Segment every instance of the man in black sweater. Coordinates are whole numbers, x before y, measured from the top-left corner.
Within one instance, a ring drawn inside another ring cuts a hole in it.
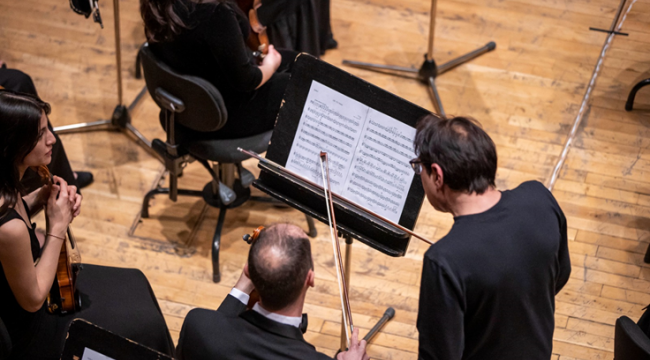
[[[551,357],[554,320],[555,296],[568,280],[571,268],[567,244],[567,228],[565,216],[552,195],[541,183],[535,181],[525,182],[513,190],[499,191],[495,188],[497,158],[494,144],[487,134],[472,120],[460,117],[445,119],[429,114],[418,123],[415,144],[417,158],[411,161],[414,170],[420,174],[427,198],[436,210],[454,215],[454,225],[449,232],[426,252],[423,263],[417,327],[419,331],[419,359],[462,360],[517,360],[547,360]]]
[[[293,359],[297,360],[314,359],[332,359],[318,351],[303,339],[303,334],[306,330],[306,318],[302,313],[307,290],[314,285],[314,273],[309,239],[298,226],[287,224],[275,224],[261,231],[259,238],[252,243],[247,264],[238,282],[217,310],[195,309],[189,312],[183,324],[177,348],[177,360],[257,359],[266,360]],[[337,360],[368,360],[365,350],[365,341],[358,341],[358,330],[355,329],[349,350],[338,355]],[[259,300],[251,310],[246,310],[253,289],[259,294]]]

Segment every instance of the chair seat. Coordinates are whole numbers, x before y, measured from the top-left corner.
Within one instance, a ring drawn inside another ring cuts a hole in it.
[[[183,144],[189,153],[194,157],[222,163],[239,163],[249,158],[249,156],[237,150],[238,147],[258,153],[266,152],[272,135],[272,130],[268,131],[260,134],[245,138],[214,140],[201,140]]]

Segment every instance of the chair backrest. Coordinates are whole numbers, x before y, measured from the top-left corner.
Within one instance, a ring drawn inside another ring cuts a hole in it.
[[[195,131],[208,132],[218,130],[226,124],[228,114],[223,99],[219,91],[209,82],[199,77],[179,74],[164,63],[153,53],[149,45],[146,43],[141,47],[140,52],[145,81],[150,95],[161,109],[165,108],[156,95],[156,90],[160,88],[182,101],[186,109],[181,113],[175,114],[175,123]]]
[[[650,339],[635,322],[625,315],[616,320],[615,331],[615,341],[614,356],[615,360],[650,360]]]
[[[1,318],[0,321],[0,360],[3,360],[8,358],[11,351],[12,346],[11,339],[5,326]]]

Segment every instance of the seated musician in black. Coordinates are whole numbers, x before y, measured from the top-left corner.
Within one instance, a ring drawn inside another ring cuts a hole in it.
[[[120,335],[167,354],[173,354],[173,344],[157,301],[145,276],[138,270],[85,265],[77,279],[76,287],[80,294],[82,305],[81,310],[63,315],[51,314],[47,311],[45,301],[54,283],[59,256],[68,226],[80,212],[81,196],[77,194],[75,186],[69,186],[61,177],[53,176],[54,185],[44,185],[30,194],[23,194],[20,180],[27,169],[47,165],[51,160],[55,139],[47,124],[50,107],[38,98],[5,90],[0,91],[0,182],[0,316],[10,336],[12,349],[9,359],[54,360],[60,359],[69,323],[75,318],[82,318]],[[45,207],[46,235],[41,243],[35,232],[35,224],[31,223],[30,216]]]
[[[57,142],[53,145],[52,154],[52,160],[48,166],[50,172],[63,178],[69,185],[73,185],[80,189],[92,183],[93,179],[92,173],[81,171],[73,171],[68,160],[65,150],[58,135],[54,134]],[[34,83],[29,75],[17,69],[13,69],[7,68],[3,61],[0,59],[0,90],[2,88],[13,91],[38,96]],[[39,176],[29,168],[22,180],[23,184],[28,191],[32,191],[41,186]],[[48,123],[51,131],[53,127]]]
[[[197,76],[210,82],[221,92],[228,114],[228,120],[224,127],[214,132],[200,132],[191,130],[178,125],[176,134],[180,141],[189,138],[197,140],[242,138],[259,134],[273,129],[284,92],[290,77],[290,67],[297,55],[294,51],[278,51],[271,45],[261,64],[257,65],[252,50],[248,48],[245,41],[248,37],[250,26],[247,16],[240,10],[234,1],[222,0],[195,1],[189,0],[140,0],[141,15],[144,21],[146,35],[152,51],[166,64],[181,74]]]
[[[430,114],[419,121],[414,143],[418,158],[411,162],[416,173],[420,175],[427,198],[436,210],[454,215],[454,223],[450,231],[430,248],[424,255],[417,325],[419,333],[419,359],[458,360],[548,360],[551,356],[554,326],[555,296],[568,281],[571,270],[567,241],[567,225],[565,216],[550,191],[537,181],[524,182],[515,189],[500,191],[495,188],[497,157],[495,145],[486,132],[470,119],[461,117],[445,119]]]
[[[177,360],[257,359],[266,360],[293,359],[297,360],[314,359],[332,359],[318,351],[303,339],[303,333],[307,329],[301,317],[307,290],[315,285],[310,243],[304,232],[297,226],[289,224],[275,224],[263,230],[258,238],[251,246],[247,264],[238,282],[217,310],[195,309],[189,312],[182,327],[177,349]],[[353,360],[370,359],[365,353],[365,341],[358,342],[358,329],[355,329],[349,350],[338,355],[338,360]],[[246,310],[249,296],[254,289],[259,293],[259,302],[250,310]]]

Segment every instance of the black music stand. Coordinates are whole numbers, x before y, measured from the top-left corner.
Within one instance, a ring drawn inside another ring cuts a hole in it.
[[[123,102],[123,90],[121,66],[121,48],[120,19],[119,0],[113,0],[114,20],[115,50],[116,57],[117,77],[118,103],[113,112],[110,120],[99,120],[92,122],[88,122],[54,127],[54,131],[60,134],[72,133],[80,131],[105,130],[120,131],[130,133],[136,137],[138,143],[144,146],[151,153],[157,157],[160,156],[151,149],[151,142],[137,129],[132,125],[130,113],[135,107],[146,93],[146,87],[143,87],[131,104],[127,108]],[[103,28],[97,7],[95,8],[94,17],[95,22],[98,22]],[[84,13],[73,6],[71,1],[72,9],[76,12],[80,13],[88,17],[88,13]],[[96,6],[96,0],[94,5]]]
[[[272,139],[266,155],[267,159],[283,166],[287,164],[291,147],[296,137],[299,124],[312,82],[317,82],[375,110],[413,127],[418,119],[430,112],[311,56],[303,54],[298,56],[292,68],[292,76],[284,95],[283,104],[278,115]],[[405,255],[410,239],[409,234],[344,201],[334,198],[333,203],[340,235],[346,240],[345,275],[349,287],[351,251],[353,238],[385,254],[396,257]],[[259,162],[260,176],[253,184],[258,189],[316,219],[328,223],[323,189],[279,170],[264,162]],[[424,192],[419,176],[415,175],[408,189],[408,195],[398,223],[408,229],[414,228],[424,197]],[[394,310],[389,308],[382,319],[367,336],[369,340],[394,314]],[[342,331],[341,345],[343,351],[346,343],[345,335]]]
[[[428,51],[424,56],[424,62],[419,69],[398,66],[377,64],[348,60],[342,60],[343,64],[375,71],[386,72],[381,70],[411,73],[417,75],[417,79],[430,87],[432,100],[434,106],[438,114],[445,116],[445,114],[439,94],[435,84],[435,78],[440,75],[460,65],[496,48],[496,43],[492,41],[481,47],[471,52],[449,61],[439,66],[436,63],[433,56],[436,10],[437,6],[437,0],[432,0],[430,19],[429,44]],[[387,73],[393,75],[398,75],[391,73]]]
[[[80,318],[72,320],[67,333],[65,345],[60,360],[108,359],[129,360],[173,360],[171,356],[166,355],[114,333]]]

